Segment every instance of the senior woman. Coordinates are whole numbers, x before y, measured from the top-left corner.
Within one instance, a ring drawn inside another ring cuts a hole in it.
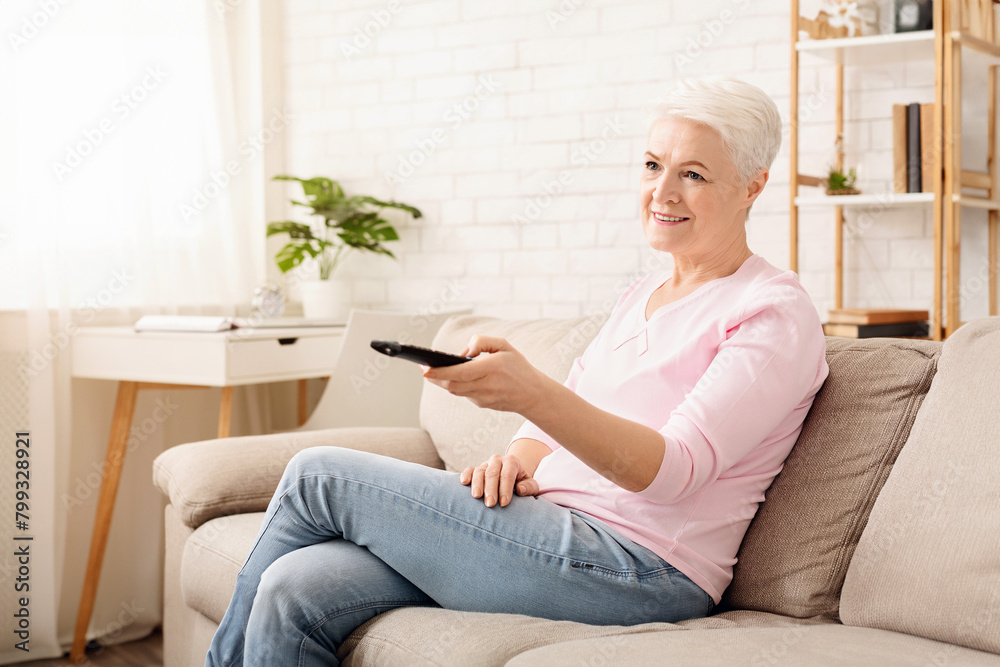
[[[641,224],[651,247],[671,254],[674,268],[639,279],[624,294],[563,385],[551,380],[502,339],[476,336],[463,353],[476,358],[462,365],[424,370],[426,379],[483,407],[519,413],[527,419],[504,453],[456,474],[352,450],[324,447],[302,451],[288,464],[208,655],[207,665],[337,665],[336,650],[353,629],[375,615],[397,607],[419,605],[488,612],[507,612],[596,624],[672,622],[709,614],[729,583],[743,533],[798,436],[806,413],[826,376],[825,343],[815,309],[793,273],[778,270],[748,248],[745,227],[748,211],[764,187],[782,135],[775,103],[755,86],[731,79],[683,80],[654,107],[640,181]]]

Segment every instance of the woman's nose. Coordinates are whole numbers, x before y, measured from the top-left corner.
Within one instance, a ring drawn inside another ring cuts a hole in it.
[[[653,200],[658,203],[678,202],[680,197],[679,190],[676,186],[677,184],[670,179],[665,173],[658,179],[653,192]]]

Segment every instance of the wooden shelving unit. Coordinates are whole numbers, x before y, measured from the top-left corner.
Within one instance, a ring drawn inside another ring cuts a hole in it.
[[[991,0],[934,0],[934,30],[838,39],[801,40],[799,1],[791,0],[791,48],[790,215],[791,269],[798,272],[798,207],[832,207],[835,227],[835,308],[844,308],[843,288],[844,210],[856,206],[921,206],[933,209],[934,298],[930,337],[940,341],[961,327],[960,299],[961,221],[963,207],[988,210],[989,315],[998,315],[997,272],[998,220],[1000,201],[995,155],[996,133],[996,77],[1000,59],[1000,45],[996,44]],[[933,191],[920,193],[891,193],[831,196],[798,193],[800,186],[819,186],[823,179],[799,173],[799,59],[803,52],[834,63],[836,94],[836,167],[843,168],[844,100],[843,69],[874,63],[884,64],[926,61],[935,71],[935,94],[933,138]],[[961,115],[963,59],[969,60],[974,67],[987,67],[987,170],[982,172],[961,169],[962,120]],[[980,192],[977,196],[963,192],[963,188]],[[991,16],[987,25],[981,17]]]

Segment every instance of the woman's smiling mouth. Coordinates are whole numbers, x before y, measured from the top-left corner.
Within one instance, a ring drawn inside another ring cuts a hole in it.
[[[656,212],[652,212],[652,216],[657,223],[663,225],[671,225],[683,222],[690,219],[686,217],[672,216],[661,214]]]

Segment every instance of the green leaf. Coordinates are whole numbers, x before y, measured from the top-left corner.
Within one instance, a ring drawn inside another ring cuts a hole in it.
[[[266,230],[266,236],[270,237],[277,234],[286,233],[293,239],[313,239],[315,238],[310,227],[304,224],[292,221],[282,221],[268,224]]]
[[[306,251],[309,246],[298,243],[288,243],[277,253],[275,258],[278,267],[282,273],[286,273],[299,265],[304,261]]]
[[[406,211],[412,215],[415,219],[423,217],[422,211],[412,206],[392,201],[387,202],[370,196],[361,195],[348,198],[347,201],[353,205],[358,206],[362,204],[369,204],[383,208],[388,207]]]

